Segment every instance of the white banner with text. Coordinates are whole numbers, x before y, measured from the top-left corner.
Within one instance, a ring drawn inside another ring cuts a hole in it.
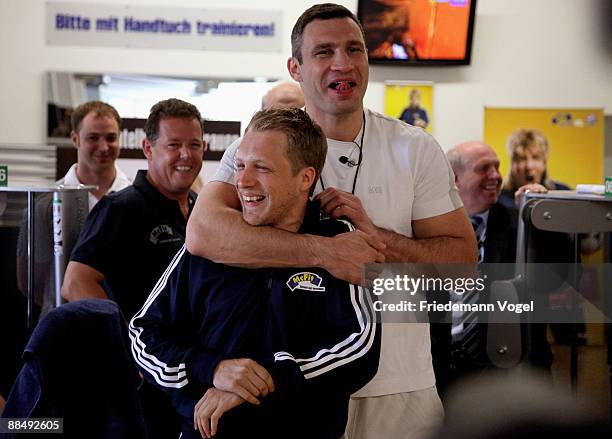
[[[182,49],[225,51],[282,52],[281,31],[282,12],[278,10],[254,10],[163,7],[47,2],[46,7],[46,40],[49,45],[131,47],[135,48]]]

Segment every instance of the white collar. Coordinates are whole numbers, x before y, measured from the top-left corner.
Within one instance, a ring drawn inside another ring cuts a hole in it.
[[[480,217],[483,221],[483,223],[486,230],[489,214],[490,213],[490,209],[489,209],[484,212],[470,215],[470,217]]]
[[[105,195],[121,190],[131,184],[131,182],[124,172],[115,164],[116,176],[111,186]],[[69,186],[77,186],[82,184],[79,180],[76,173],[77,163],[74,163],[70,168],[63,179],[62,184]],[[89,191],[88,197],[89,203],[89,210],[91,210],[99,200]]]

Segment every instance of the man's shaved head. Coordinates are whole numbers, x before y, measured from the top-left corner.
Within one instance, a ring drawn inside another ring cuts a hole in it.
[[[301,88],[297,83],[285,82],[281,82],[267,92],[262,99],[262,109],[268,109],[273,107],[280,108],[301,108],[305,105],[304,98]]]

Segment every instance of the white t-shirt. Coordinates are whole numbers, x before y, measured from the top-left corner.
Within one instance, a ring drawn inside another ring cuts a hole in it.
[[[433,137],[423,130],[367,109],[365,113],[365,133],[362,148],[363,155],[355,188],[355,195],[359,197],[368,215],[375,225],[409,237],[413,236],[412,221],[436,216],[453,211],[462,206],[454,181],[454,175],[443,151]],[[358,397],[375,396],[413,391],[431,387],[436,383],[432,365],[429,326],[424,323],[383,323],[381,355],[377,374],[372,381],[353,396]],[[358,161],[359,151],[355,143],[327,139],[328,145],[327,157],[321,178],[326,189],[332,186],[351,193],[357,166],[349,166],[338,161],[342,154],[354,162]],[[229,147],[213,180],[233,183],[234,167],[234,156],[240,142],[240,138]],[[358,145],[361,137],[361,130],[354,139]],[[320,181],[316,187],[315,193],[322,191]]]
[[[115,164],[116,176],[111,186],[105,195],[122,190],[123,189],[132,183],[122,170]],[[77,163],[74,163],[67,172],[63,179],[61,179],[56,183],[71,186],[77,186],[82,184],[78,179],[76,172]],[[90,191],[88,194],[88,200],[89,210],[90,212],[98,201],[99,201]]]

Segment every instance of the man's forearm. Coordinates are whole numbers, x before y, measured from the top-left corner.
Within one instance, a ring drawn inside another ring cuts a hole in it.
[[[240,211],[235,188],[227,183],[213,182],[206,185],[202,190],[187,225],[186,245],[190,253],[221,263],[250,268],[277,267],[319,267],[327,270],[336,277],[352,283],[361,283],[364,263],[384,262],[384,257],[380,251],[385,246],[379,240],[360,231],[343,233],[332,237],[326,237],[292,233],[275,228],[260,226],[251,226],[244,221]]]
[[[378,229],[386,245],[386,249],[383,252],[385,256],[386,262],[404,262],[427,263],[472,263],[476,261],[475,245],[468,238],[444,236],[427,238],[409,238],[403,235],[384,229]]]
[[[385,245],[360,231],[342,233],[332,238],[292,233],[268,227],[256,227],[245,224],[239,212],[228,209],[216,223],[208,225],[201,220],[195,229],[200,232],[196,238],[188,233],[187,246],[190,252],[219,263],[250,268],[277,267],[315,267],[324,268],[337,278],[356,284],[361,283],[364,264],[384,261],[384,257],[380,251]],[[195,246],[193,252],[190,244]]]
[[[214,218],[198,218],[196,227],[192,223],[187,235],[187,247],[190,252],[209,259],[219,263],[249,268],[270,267],[312,266],[321,266],[321,243],[325,238],[309,235],[301,235],[266,226],[256,227],[248,225],[243,219],[240,212],[229,207],[217,210]],[[197,220],[191,217],[190,222]]]

